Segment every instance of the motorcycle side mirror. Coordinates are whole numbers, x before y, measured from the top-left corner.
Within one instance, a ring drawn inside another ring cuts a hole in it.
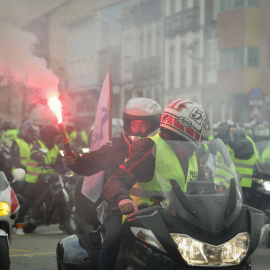
[[[18,168],[14,170],[12,174],[14,178],[14,181],[20,181],[24,179],[26,174],[25,170],[21,168]]]
[[[150,196],[150,200],[155,203],[159,203],[158,204],[164,200],[165,199],[161,196]]]

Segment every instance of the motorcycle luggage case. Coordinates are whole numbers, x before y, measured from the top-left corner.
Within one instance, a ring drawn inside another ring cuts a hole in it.
[[[100,234],[96,232],[97,233],[91,233],[88,235],[71,235],[66,237],[59,242],[58,242],[56,250],[57,264],[58,270],[82,270],[86,269],[89,270],[93,270],[98,269],[98,258],[101,247],[101,243]]]

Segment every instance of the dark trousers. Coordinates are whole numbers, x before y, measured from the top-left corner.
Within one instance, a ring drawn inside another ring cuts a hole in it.
[[[105,219],[105,237],[103,245],[100,252],[99,259],[99,270],[114,270],[115,268],[121,241],[122,216],[123,215],[114,215],[110,213],[109,213],[107,217]]]
[[[23,223],[24,221],[24,217],[30,204],[34,201],[35,197],[37,194],[38,189],[38,185],[36,183],[32,183],[26,182],[25,183],[23,194],[23,200],[24,200],[20,206],[20,208],[17,219],[16,220],[17,223]]]

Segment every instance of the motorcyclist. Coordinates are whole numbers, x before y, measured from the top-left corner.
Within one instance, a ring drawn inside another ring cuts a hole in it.
[[[88,176],[98,173],[100,171],[105,171],[104,182],[115,172],[120,164],[124,162],[129,155],[129,146],[135,141],[152,133],[156,133],[159,127],[161,108],[159,104],[152,99],[144,98],[132,98],[127,103],[122,114],[124,124],[123,127],[121,137],[112,138],[109,142],[96,151],[80,155],[73,152],[71,157],[66,155],[66,162],[70,169],[76,173],[81,175]],[[104,225],[106,229],[104,242],[99,257],[99,269],[115,269],[116,262],[120,244],[120,236],[122,219],[121,216],[116,216],[109,213],[105,218]],[[89,200],[84,197],[84,203],[83,207],[87,213],[87,207],[88,206],[92,207]],[[116,268],[120,267],[124,260],[118,260]]]
[[[35,197],[37,193],[38,189],[38,185],[37,185],[39,177],[43,174],[53,174],[56,170],[60,172],[63,171],[63,165],[62,156],[60,155],[58,146],[56,144],[59,134],[59,130],[52,125],[48,124],[42,126],[40,130],[40,140],[36,141],[31,149],[30,158],[26,166],[27,170],[25,187],[23,193],[24,201],[21,206],[16,223],[24,223],[24,216],[31,202]],[[21,231],[20,234],[24,234]]]
[[[242,179],[241,180],[241,184],[243,191],[244,203],[248,200],[249,189],[250,189],[252,185],[252,181],[253,169],[254,164],[260,160],[258,151],[255,144],[251,138],[247,135],[241,134],[237,129],[236,125],[233,120],[230,119],[222,122],[221,123],[218,128],[218,132],[216,137],[221,139],[227,146],[230,152],[231,157],[235,165],[237,172],[241,175]]]
[[[268,146],[270,142],[270,131],[269,124],[267,121],[263,120],[257,120],[254,124],[252,129],[253,133],[253,139],[255,143],[259,153],[260,157],[264,159],[265,161],[265,150]],[[266,162],[264,161],[260,160],[263,162]],[[270,161],[270,156],[269,159]]]
[[[39,130],[38,126],[33,123],[33,121],[26,121],[21,125],[20,130],[20,132],[18,136],[13,142],[11,146],[10,153],[13,170],[16,168],[21,168],[25,170],[27,172],[26,166],[30,158],[30,151],[33,145],[33,143],[39,139]],[[18,191],[22,195],[25,182],[25,181],[19,181],[18,183],[17,181]]]
[[[122,212],[136,210],[139,203],[145,202],[152,203],[140,194],[141,190],[146,190],[150,192],[154,190],[157,191],[160,187],[155,185],[155,177],[154,173],[157,165],[161,174],[167,179],[175,179],[184,192],[186,190],[188,181],[195,181],[199,178],[205,178],[204,172],[200,166],[200,162],[194,152],[201,140],[202,134],[206,124],[206,115],[201,105],[190,100],[178,99],[170,101],[168,105],[164,110],[161,117],[160,128],[160,132],[154,136],[143,139],[133,144],[130,148],[130,159],[120,166],[116,173],[110,177],[104,187],[104,196],[110,203],[119,207]],[[186,141],[187,143],[179,148],[174,152],[171,146],[174,141]],[[156,154],[152,156],[152,151],[156,146]],[[184,128],[187,122],[189,129]],[[168,143],[164,140],[171,140]],[[185,123],[180,121],[184,119]],[[143,189],[139,188],[141,184]]]
[[[2,126],[2,131],[1,138],[2,144],[10,148],[13,141],[18,136],[19,132],[19,131],[16,127],[16,122],[14,121],[5,121]]]
[[[11,167],[10,167],[8,162],[5,156],[1,150],[0,151],[0,171],[3,171],[6,176],[8,181],[10,182],[13,181],[13,177],[11,171]]]

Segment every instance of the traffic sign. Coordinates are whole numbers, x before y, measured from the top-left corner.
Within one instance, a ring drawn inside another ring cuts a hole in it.
[[[254,106],[254,107],[249,115],[249,119],[261,119],[261,115],[260,111],[257,106]]]
[[[263,92],[260,88],[256,87],[252,89],[251,89],[249,93],[251,99],[254,100],[262,99],[263,95]]]

